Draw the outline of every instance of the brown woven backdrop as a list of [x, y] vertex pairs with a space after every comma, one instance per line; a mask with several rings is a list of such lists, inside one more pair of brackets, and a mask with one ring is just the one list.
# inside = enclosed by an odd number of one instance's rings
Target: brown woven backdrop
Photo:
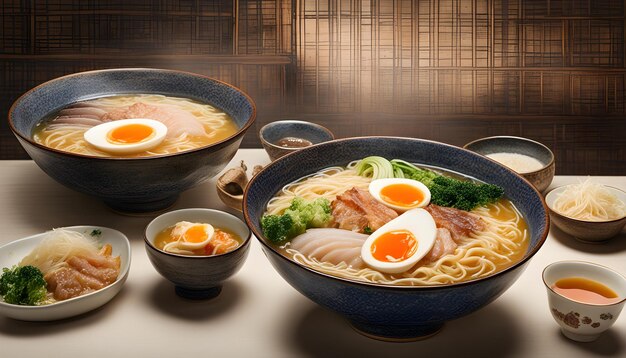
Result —
[[[611, 0], [517, 0], [395, 0], [391, 1], [321, 0], [226, 1], [190, 0], [186, 1], [4, 0], [0, 6], [0, 112], [6, 113], [11, 103], [24, 91], [48, 79], [83, 70], [120, 67], [151, 67], [180, 69], [201, 73], [227, 81], [247, 91], [258, 105], [258, 122], [244, 140], [244, 147], [259, 147], [257, 132], [263, 124], [281, 118], [300, 118], [324, 124], [339, 137], [366, 135], [402, 135], [437, 140], [458, 145], [486, 135], [520, 135], [543, 142], [556, 152], [558, 174], [626, 174], [625, 14], [623, 1]], [[0, 127], [0, 159], [26, 158], [8, 128], [5, 120]]]

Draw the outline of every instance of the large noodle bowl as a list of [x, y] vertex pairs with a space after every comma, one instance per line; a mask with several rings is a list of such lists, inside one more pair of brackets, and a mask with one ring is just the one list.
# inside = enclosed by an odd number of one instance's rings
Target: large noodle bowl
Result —
[[[454, 252], [447, 254], [430, 263], [416, 265], [407, 271], [399, 274], [390, 274], [381, 272], [369, 267], [356, 269], [344, 262], [336, 263], [323, 262], [292, 248], [289, 243], [277, 247], [279, 252], [300, 264], [330, 275], [356, 280], [381, 284], [414, 286], [450, 284], [485, 277], [511, 266], [522, 259], [528, 248], [530, 239], [526, 221], [513, 204], [507, 199], [503, 198], [498, 201], [472, 210], [472, 214], [478, 216], [486, 224], [483, 230], [471, 233], [468, 237], [463, 238]], [[345, 167], [333, 167], [322, 170], [312, 175], [287, 185], [268, 202], [266, 214], [279, 214], [285, 211], [296, 196], [311, 200], [322, 197], [332, 201], [339, 195], [354, 187], [366, 190], [372, 179], [357, 174], [353, 163]], [[453, 174], [439, 171], [443, 175]]]

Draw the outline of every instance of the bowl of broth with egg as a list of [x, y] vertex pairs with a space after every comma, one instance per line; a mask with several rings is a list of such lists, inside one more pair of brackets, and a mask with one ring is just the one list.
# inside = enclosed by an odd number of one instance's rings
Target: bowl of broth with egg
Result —
[[161, 210], [173, 204], [180, 193], [216, 175], [231, 160], [238, 148], [245, 133], [254, 121], [256, 114], [255, 105], [249, 96], [233, 86], [201, 75], [179, 71], [152, 69], [113, 69], [78, 73], [58, 78], [37, 86], [17, 99], [9, 111], [9, 126], [25, 150], [43, 171], [62, 184], [80, 192], [99, 198], [115, 210], [126, 212], [147, 212]]
[[382, 137], [363, 137], [336, 140], [300, 150], [269, 164], [250, 181], [244, 196], [244, 214], [247, 223], [260, 243], [272, 265], [289, 284], [315, 302], [345, 317], [356, 330], [369, 337], [393, 341], [416, 340], [435, 334], [446, 322], [474, 312], [495, 299], [514, 283], [547, 237], [549, 219], [543, 198], [533, 186], [510, 170], [476, 153], [442, 143], [412, 138]]
[[167, 212], [157, 217], [148, 224], [144, 233], [145, 248], [150, 261], [159, 274], [174, 284], [176, 295], [191, 299], [209, 299], [218, 296], [221, 292], [223, 283], [241, 269], [249, 252], [251, 233], [243, 221], [231, 214], [218, 210], [199, 208], [190, 208]]

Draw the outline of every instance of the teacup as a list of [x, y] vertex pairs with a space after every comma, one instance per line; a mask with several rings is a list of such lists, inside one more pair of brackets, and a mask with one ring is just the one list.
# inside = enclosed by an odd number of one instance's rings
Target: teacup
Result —
[[[563, 334], [570, 339], [581, 342], [590, 342], [595, 340], [606, 330], [614, 324], [626, 302], [626, 277], [612, 269], [592, 263], [577, 261], [562, 261], [548, 265], [543, 272], [543, 281], [547, 289], [549, 307], [553, 317], [559, 325]], [[577, 292], [569, 290], [564, 293], [559, 289], [557, 282], [564, 279], [585, 280], [592, 283], [598, 283], [609, 289], [616, 297], [607, 299], [602, 303], [591, 303], [590, 298], [572, 297]]]

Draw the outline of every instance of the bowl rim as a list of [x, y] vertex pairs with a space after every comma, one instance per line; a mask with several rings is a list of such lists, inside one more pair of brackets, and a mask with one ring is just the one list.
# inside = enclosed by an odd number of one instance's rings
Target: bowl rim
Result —
[[[170, 211], [160, 214], [150, 221], [144, 228], [143, 233], [143, 237], [146, 247], [164, 255], [185, 259], [198, 260], [225, 257], [233, 255], [240, 250], [249, 245], [251, 241], [252, 231], [246, 223], [238, 217], [228, 212], [216, 209], [204, 208], [185, 208]], [[242, 238], [241, 244], [233, 250], [225, 253], [213, 255], [185, 255], [167, 252], [158, 248], [148, 239], [147, 230], [152, 223], [164, 215], [177, 212], [193, 212], [191, 211], [210, 212], [217, 213], [220, 215], [225, 215], [230, 216], [243, 224], [243, 225], [247, 230], [247, 234], [245, 238]]]
[[[121, 265], [119, 274], [115, 281], [108, 285], [98, 290], [74, 297], [65, 300], [54, 302], [49, 304], [33, 306], [23, 305], [18, 305], [0, 301], [0, 306], [7, 306], [12, 309], [45, 310], [54, 307], [58, 307], [71, 304], [76, 301], [85, 300], [92, 296], [101, 294], [124, 282], [129, 273], [132, 260], [132, 250], [130, 242], [127, 236], [119, 230], [99, 225], [78, 225], [74, 226], [69, 226], [59, 227], [59, 229], [68, 229], [73, 231], [77, 231], [87, 229], [104, 229], [119, 233], [124, 244], [123, 251], [127, 252], [128, 258], [126, 265]], [[34, 239], [45, 234], [52, 230], [48, 230], [43, 232], [27, 236], [10, 242], [4, 245], [0, 246], [0, 250], [4, 249], [7, 246]]]
[[[256, 226], [252, 224], [248, 208], [248, 201], [249, 189], [253, 184], [259, 178], [261, 173], [276, 165], [285, 158], [294, 154], [316, 149], [319, 146], [333, 145], [338, 142], [355, 141], [362, 139], [370, 139], [374, 138], [385, 139], [415, 140], [425, 142], [441, 145], [470, 153], [472, 155], [476, 155], [486, 159], [485, 157], [467, 149], [444, 143], [431, 140], [409, 137], [387, 136], [362, 136], [337, 139], [301, 149], [300, 151], [293, 152], [270, 163], [266, 166], [250, 180], [244, 193], [243, 208], [244, 219], [249, 228], [257, 239], [265, 249], [268, 249], [281, 260], [289, 264], [319, 276], [346, 284], [357, 286], [373, 287], [380, 289], [392, 291], [433, 290], [449, 289], [477, 284], [488, 279], [503, 275], [525, 265], [538, 251], [542, 247], [546, 240], [549, 232], [549, 226], [550, 222], [547, 205], [540, 192], [524, 177], [507, 167], [503, 166], [504, 168], [524, 181], [539, 197], [545, 213], [544, 229], [536, 245], [528, 252], [524, 256], [521, 260], [506, 268], [490, 275], [474, 279], [454, 283], [438, 285], [408, 286], [384, 284], [371, 282], [362, 281], [336, 276], [321, 272], [292, 260], [283, 255], [275, 248], [265, 241], [267, 240], [261, 231], [257, 230]], [[491, 161], [501, 166], [498, 162]]]
[[574, 300], [558, 293], [549, 285], [547, 284], [545, 275], [547, 270], [552, 267], [557, 265], [564, 264], [570, 264], [586, 266], [593, 266], [601, 269], [606, 270], [620, 277], [626, 282], [626, 276], [615, 270], [607, 266], [588, 261], [580, 260], [562, 260], [560, 261], [553, 262], [546, 266], [542, 271], [542, 281], [547, 289], [553, 293], [569, 301], [586, 306], [595, 307], [608, 307], [623, 304], [626, 300], [626, 296], [619, 301], [613, 303], [607, 304], [595, 304]]
[[[571, 184], [566, 184], [555, 187], [546, 193], [545, 197], [545, 201], [546, 205], [551, 213], [558, 215], [558, 216], [572, 221], [581, 224], [601, 224], [616, 223], [626, 219], [626, 213], [621, 217], [616, 219], [596, 221], [586, 220], [579, 219], [565, 215], [552, 208], [552, 205], [548, 204], [548, 196], [552, 196], [557, 195], [557, 191], [561, 191], [572, 185], [578, 185], [575, 183], [569, 183]], [[625, 195], [626, 195], [626, 191], [616, 187], [611, 186], [597, 183], [608, 189], [617, 191]]]
[[316, 143], [312, 143], [312, 145], [315, 145], [331, 141], [335, 139], [334, 134], [327, 128], [321, 125], [314, 122], [307, 121], [294, 119], [283, 119], [266, 123], [259, 131], [259, 139], [265, 144], [273, 148], [283, 150], [290, 151], [294, 151], [301, 150], [307, 147], [296, 148], [279, 146], [267, 140], [263, 134], [268, 128], [282, 124], [300, 124], [316, 128], [324, 132], [330, 136], [330, 139], [320, 142]]
[[[130, 67], [128, 68], [120, 68], [93, 70], [73, 73], [54, 78], [40, 84], [30, 89], [17, 98], [10, 107], [8, 113], [8, 121], [9, 127], [15, 136], [28, 142], [37, 148], [52, 152], [59, 155], [70, 157], [109, 161], [118, 161], [153, 160], [175, 156], [188, 154], [204, 150], [208, 148], [219, 147], [233, 140], [248, 130], [255, 121], [257, 112], [255, 103], [249, 95], [238, 87], [220, 80], [207, 76], [187, 71], [167, 69], [163, 69], [143, 67]], [[203, 146], [179, 152], [166, 154], [154, 155], [143, 157], [118, 157], [106, 156], [106, 157], [75, 153], [52, 148], [43, 145], [36, 142], [30, 137], [22, 135], [15, 127], [14, 122], [14, 109], [28, 95], [46, 85], [69, 78], [87, 75], [93, 75], [107, 72], [161, 72], [179, 74], [211, 81], [215, 82], [230, 88], [238, 92], [246, 98], [252, 107], [252, 112], [247, 122], [232, 135], [219, 141]], [[97, 96], [96, 98], [106, 97], [104, 96]]]
[[517, 174], [524, 175], [530, 175], [534, 174], [539, 173], [551, 167], [555, 164], [555, 156], [551, 149], [542, 143], [528, 138], [516, 136], [501, 135], [499, 136], [494, 136], [479, 138], [469, 142], [464, 145], [463, 149], [469, 150], [473, 152], [483, 156], [490, 160], [494, 161], [503, 166], [503, 164], [490, 158], [483, 154], [473, 150], [469, 149], [468, 147], [474, 144], [489, 140], [498, 139], [510, 139], [528, 142], [532, 143], [541, 147], [545, 149], [550, 155], [550, 161], [539, 169], [534, 171], [524, 172], [520, 172]]

